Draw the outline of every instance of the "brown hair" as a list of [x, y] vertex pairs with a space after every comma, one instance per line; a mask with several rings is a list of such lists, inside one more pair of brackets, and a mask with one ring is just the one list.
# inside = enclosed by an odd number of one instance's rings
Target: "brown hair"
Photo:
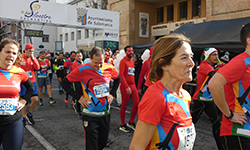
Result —
[[[9, 44], [10, 43], [11, 43], [17, 46], [18, 49], [20, 49], [20, 45], [16, 40], [8, 38], [5, 38], [1, 40], [0, 47], [0, 52], [1, 52], [5, 45]], [[18, 51], [17, 57], [13, 65], [19, 66], [20, 63], [23, 62], [23, 58], [21, 53]]]
[[[166, 65], [170, 65], [171, 63], [172, 58], [176, 55], [177, 50], [182, 46], [184, 42], [190, 43], [190, 41], [188, 38], [181, 34], [171, 34], [160, 38], [154, 43], [152, 56], [151, 61], [152, 59], [151, 66], [152, 64], [151, 69], [149, 74], [149, 78], [152, 83], [153, 81], [153, 83], [162, 78], [163, 74], [163, 72], [162, 67]], [[159, 61], [162, 57], [163, 61], [159, 62]]]
[[105, 51], [100, 47], [93, 47], [91, 51], [90, 50], [90, 54], [89, 54], [91, 59], [93, 59], [93, 55], [100, 56], [102, 55], [105, 56]]
[[1, 52], [5, 45], [9, 44], [10, 43], [15, 44], [16, 45], [18, 49], [20, 49], [20, 45], [16, 40], [8, 38], [5, 38], [1, 40], [0, 47], [0, 52]]

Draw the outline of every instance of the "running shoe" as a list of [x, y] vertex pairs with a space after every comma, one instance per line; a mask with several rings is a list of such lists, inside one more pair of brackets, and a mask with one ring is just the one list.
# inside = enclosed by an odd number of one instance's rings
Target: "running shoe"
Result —
[[78, 114], [78, 118], [81, 119], [83, 118], [82, 114]]
[[78, 113], [76, 105], [72, 105], [72, 107], [74, 110], [77, 115]]
[[108, 147], [114, 142], [112, 140], [108, 139], [106, 145], [106, 147]]
[[35, 123], [34, 118], [33, 120], [33, 115], [29, 115], [27, 112], [26, 116], [27, 120], [30, 125], [34, 125]]
[[43, 101], [42, 98], [40, 98], [39, 103], [40, 107], [41, 106], [43, 105]]
[[130, 132], [130, 130], [125, 123], [122, 127], [121, 125], [119, 129], [120, 130], [127, 133], [128, 132]]
[[67, 104], [68, 103], [68, 99], [65, 98], [64, 102]]
[[132, 128], [130, 129], [135, 130], [135, 124], [133, 123], [127, 123], [127, 127]]
[[75, 101], [74, 103], [72, 100], [71, 105], [75, 105]]
[[57, 102], [51, 97], [49, 101], [49, 104], [53, 104]]
[[25, 119], [22, 120], [23, 124], [24, 129], [25, 128], [27, 124], [26, 122], [28, 121]]

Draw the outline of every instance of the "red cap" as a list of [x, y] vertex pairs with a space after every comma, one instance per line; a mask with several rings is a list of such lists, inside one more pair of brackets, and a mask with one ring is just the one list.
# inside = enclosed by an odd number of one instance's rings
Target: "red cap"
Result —
[[27, 44], [25, 47], [25, 49], [29, 49], [34, 50], [34, 46], [31, 44]]
[[153, 49], [153, 45], [150, 49], [150, 57], [152, 55]]

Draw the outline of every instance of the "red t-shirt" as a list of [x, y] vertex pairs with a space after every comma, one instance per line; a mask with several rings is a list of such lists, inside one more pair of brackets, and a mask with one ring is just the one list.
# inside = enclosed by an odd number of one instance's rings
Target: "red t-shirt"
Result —
[[191, 98], [188, 92], [181, 88], [182, 97], [177, 97], [179, 96], [174, 95], [166, 90], [160, 80], [159, 80], [148, 88], [141, 100], [139, 104], [138, 113], [138, 118], [142, 121], [157, 126], [155, 131], [149, 144], [146, 149], [157, 149], [156, 144], [160, 143], [164, 145], [168, 145], [172, 149], [180, 149], [185, 147], [189, 147], [186, 149], [192, 149], [194, 143], [196, 132], [195, 134], [195, 129], [192, 123], [192, 119], [189, 106], [190, 104]]
[[25, 55], [25, 53], [21, 56], [25, 59], [24, 60], [21, 64], [20, 62], [20, 67], [28, 74], [29, 78], [31, 81], [32, 82], [36, 82], [35, 73], [34, 69], [35, 70], [39, 70], [40, 68], [40, 66], [36, 58], [34, 56], [34, 60], [30, 60], [32, 59], [28, 57]]
[[83, 61], [79, 62], [80, 61], [75, 60], [72, 66], [72, 71], [76, 68], [80, 66], [81, 65], [83, 65]]
[[72, 70], [72, 66], [74, 62], [74, 60], [72, 60], [69, 58], [65, 60], [67, 61], [64, 62], [64, 67], [67, 67], [68, 69], [67, 73], [70, 73]]
[[[42, 69], [38, 71], [37, 72], [38, 78], [44, 78], [48, 77], [48, 70], [49, 69], [45, 68], [43, 69]], [[45, 59], [43, 60], [39, 58], [38, 61], [38, 62], [41, 67], [45, 67], [50, 66], [50, 61], [47, 59]]]
[[137, 89], [141, 89], [142, 82], [143, 82], [144, 77], [145, 75], [147, 79], [150, 70], [151, 58], [150, 58], [143, 63], [139, 78], [138, 83]]
[[120, 81], [121, 85], [125, 86], [127, 89], [129, 86], [130, 85], [135, 84], [134, 73], [135, 75], [135, 69], [133, 60], [125, 56], [120, 62], [119, 67], [120, 79], [121, 79]]
[[[197, 75], [197, 86], [196, 91], [193, 96], [192, 99], [197, 100], [199, 94], [202, 89], [201, 88], [205, 86], [207, 87], [208, 85], [208, 81], [206, 81], [206, 77], [207, 79], [208, 77], [209, 72], [214, 71], [215, 71], [211, 65], [206, 61], [202, 61], [199, 67]], [[207, 96], [207, 95], [205, 96], [205, 95], [206, 91], [204, 93], [204, 97], [208, 98], [207, 99], [210, 97], [210, 98], [212, 97], [210, 93], [210, 96]]]
[[[227, 82], [227, 83], [224, 87], [226, 100], [229, 107], [233, 112], [243, 112], [243, 108], [245, 107], [248, 111], [249, 113], [250, 109], [250, 104], [249, 97], [250, 99], [250, 94], [247, 90], [250, 86], [250, 79], [249, 81], [250, 73], [250, 56], [245, 52], [241, 54], [240, 54], [232, 59], [232, 60], [218, 71], [218, 73], [220, 73], [226, 78]], [[248, 115], [247, 117], [248, 121], [247, 122], [246, 120], [247, 124], [241, 125], [237, 123], [234, 123], [230, 121], [223, 116], [221, 127], [220, 131], [221, 131], [220, 135], [222, 136], [231, 135], [235, 135], [244, 136], [250, 138], [250, 118]], [[246, 97], [243, 96], [243, 94], [246, 94]], [[238, 99], [238, 97], [240, 99], [240, 103]]]
[[[104, 63], [101, 69], [102, 70], [96, 70], [92, 67], [90, 63], [87, 63], [73, 70], [67, 77], [68, 80], [73, 83], [76, 82], [81, 82], [82, 87], [83, 91], [83, 95], [84, 97], [92, 100], [93, 101], [89, 101], [90, 107], [88, 108], [82, 108], [83, 114], [93, 116], [102, 116], [106, 115], [110, 113], [110, 111], [109, 107], [107, 107], [108, 104], [109, 86], [111, 78], [116, 79], [119, 75], [118, 73], [112, 65], [107, 63]], [[90, 92], [87, 91], [89, 90]]]
[[[16, 112], [17, 108], [17, 103], [19, 99], [20, 85], [20, 84], [25, 82], [28, 80], [28, 76], [24, 70], [18, 67], [14, 66], [10, 69], [6, 69], [0, 68], [0, 81], [1, 79], [0, 86], [0, 125], [10, 124], [13, 123], [21, 118], [21, 114], [18, 110], [18, 112]], [[16, 113], [13, 115], [4, 115], [2, 114], [7, 114], [5, 113]]]

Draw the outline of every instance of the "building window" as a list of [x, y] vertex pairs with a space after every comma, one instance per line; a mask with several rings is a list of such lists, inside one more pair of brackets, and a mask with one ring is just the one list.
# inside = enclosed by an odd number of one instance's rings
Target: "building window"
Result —
[[74, 32], [71, 32], [71, 39], [73, 42], [74, 38]]
[[193, 0], [192, 3], [192, 14], [193, 18], [195, 16], [200, 16], [201, 0]]
[[185, 2], [183, 2], [179, 3], [180, 17], [180, 19], [187, 18], [187, 7], [188, 9], [187, 4], [188, 4], [186, 0]]
[[173, 21], [174, 13], [174, 5], [171, 5], [167, 6], [167, 21]]
[[162, 6], [161, 8], [157, 8], [157, 23], [162, 23], [163, 21], [163, 16], [164, 10]]
[[63, 36], [64, 35], [60, 34], [60, 41], [63, 41]]
[[42, 42], [49, 42], [49, 35], [43, 35], [42, 40]]
[[91, 30], [93, 31], [93, 35], [92, 33], [93, 37], [95, 37], [95, 30]]
[[89, 38], [89, 30], [87, 29], [85, 29], [85, 38]]
[[69, 41], [68, 40], [68, 33], [66, 33], [65, 36], [65, 42]]
[[77, 38], [78, 40], [81, 39], [81, 30], [78, 30], [77, 34]]

